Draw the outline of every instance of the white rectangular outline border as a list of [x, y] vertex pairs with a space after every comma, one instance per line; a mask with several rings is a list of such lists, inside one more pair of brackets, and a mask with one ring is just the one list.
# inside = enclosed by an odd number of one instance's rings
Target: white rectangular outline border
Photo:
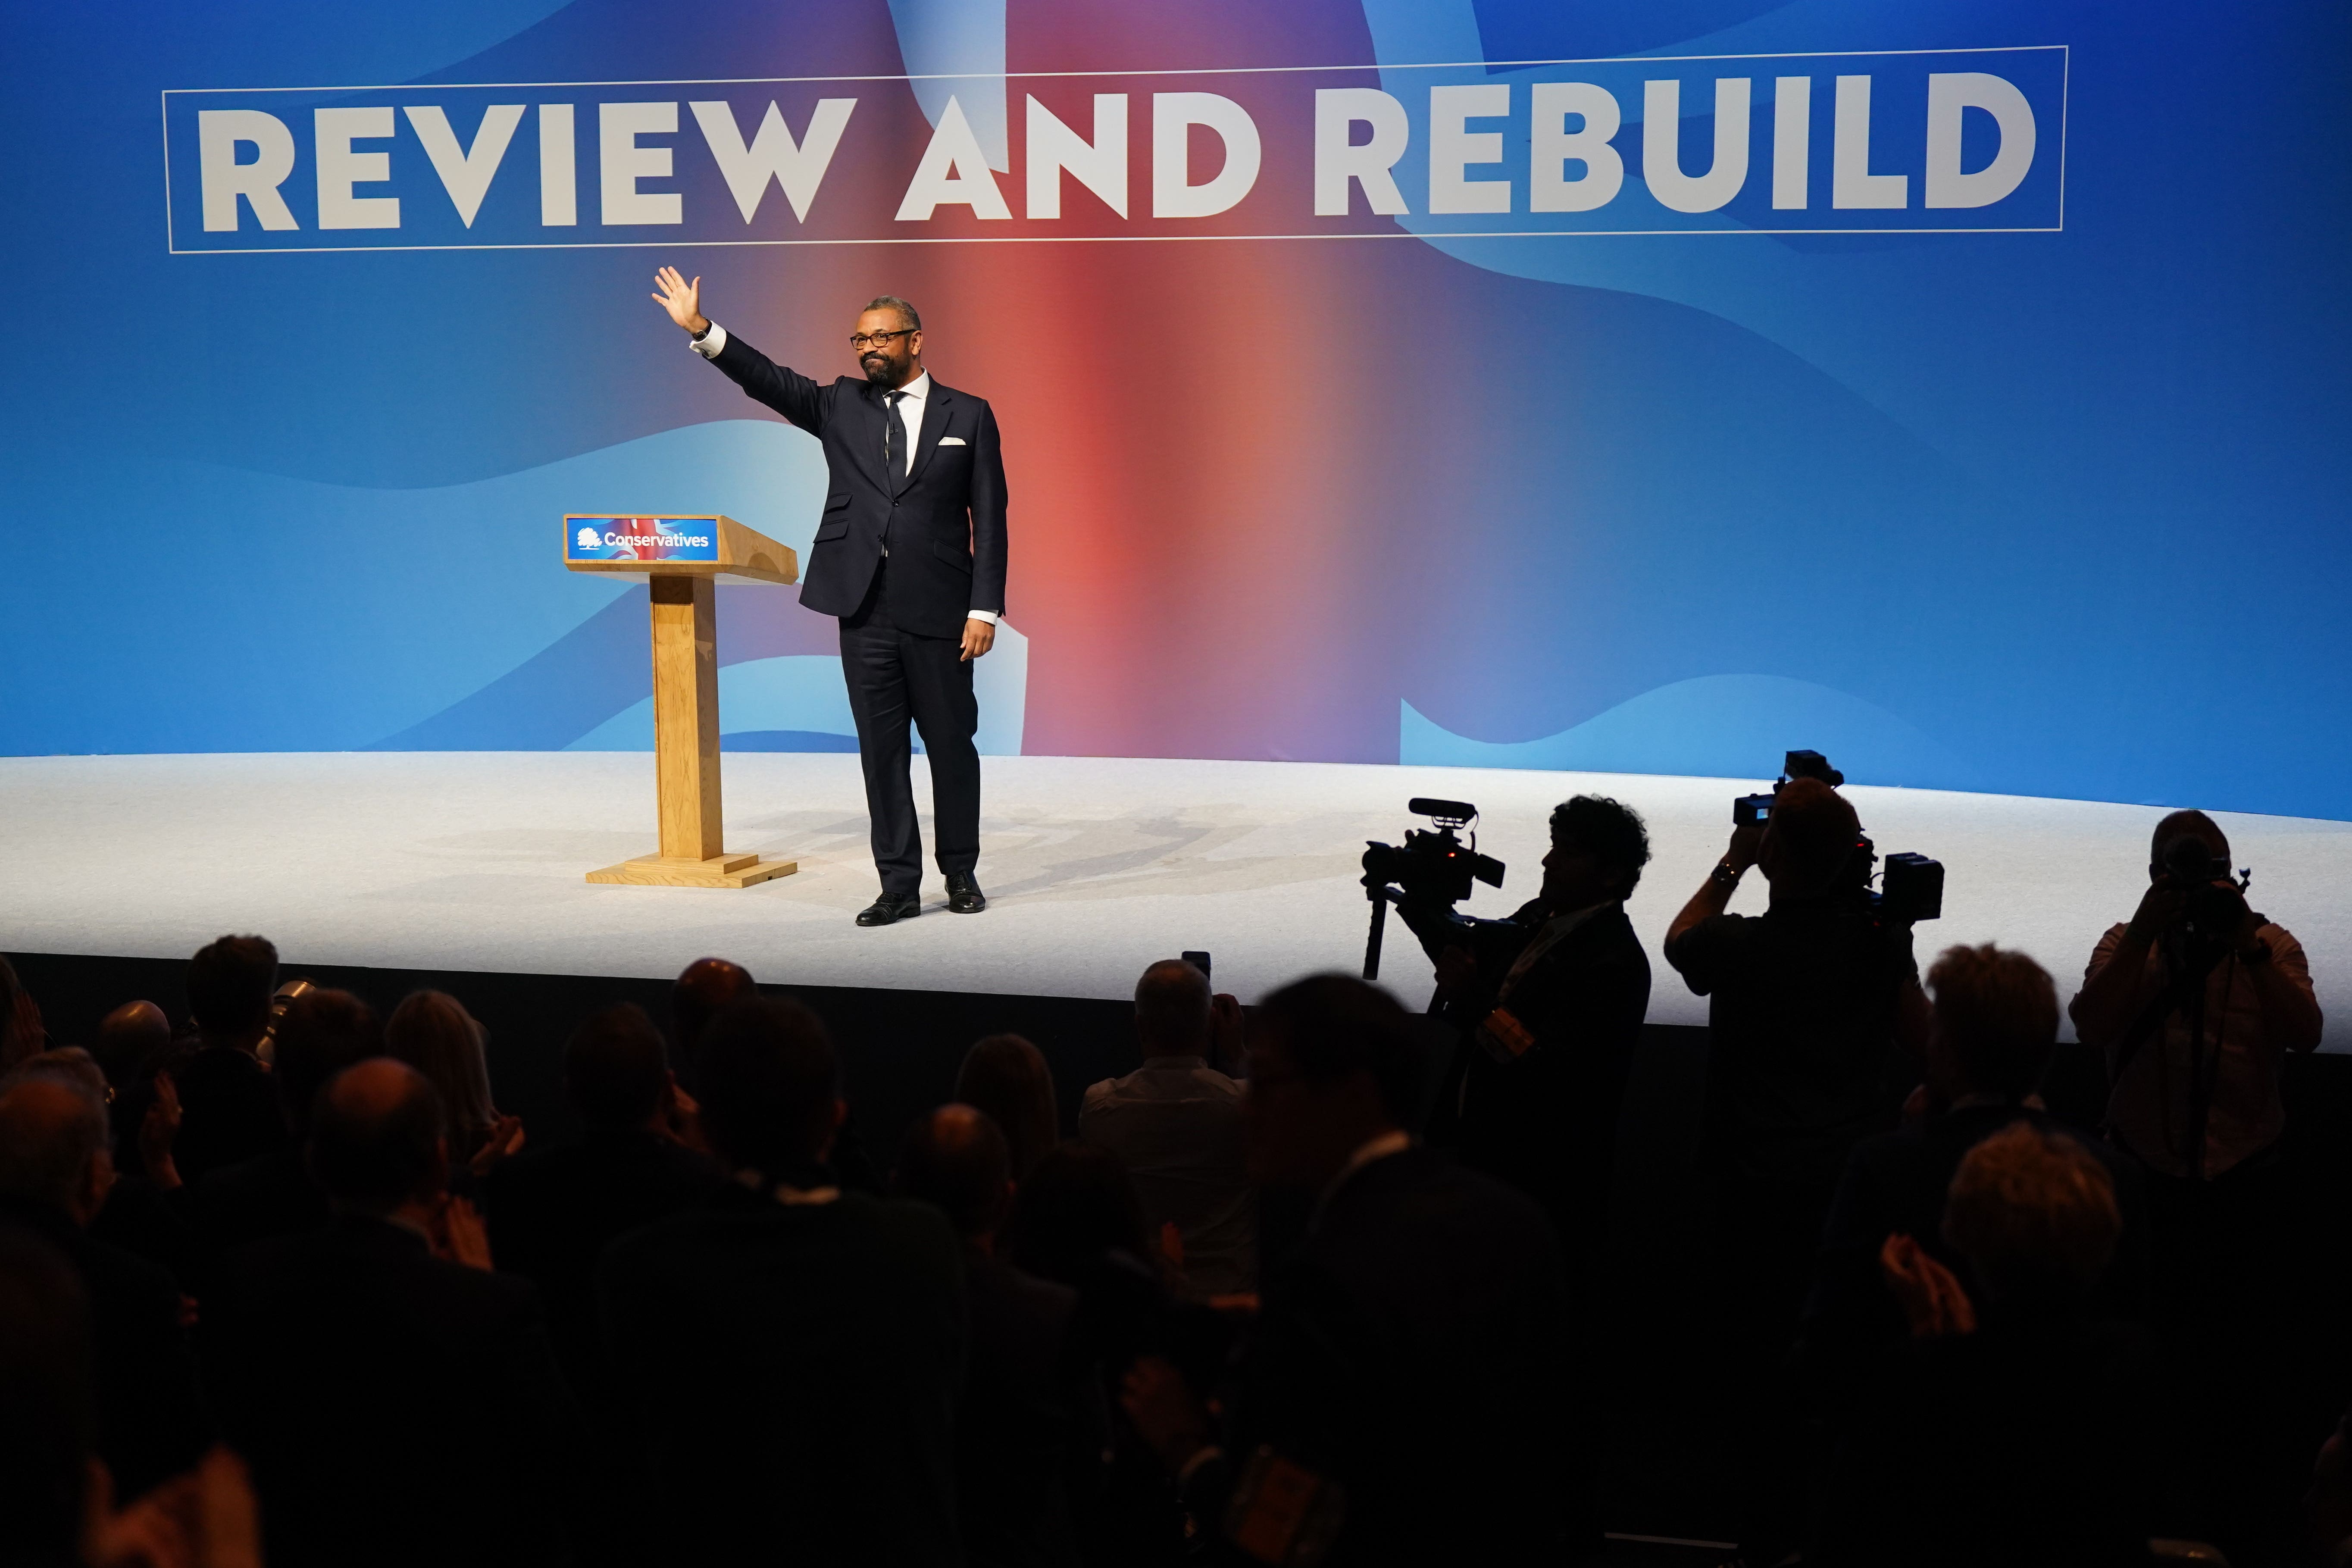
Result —
[[[1611, 237], [2048, 234], [2063, 232], [2071, 78], [2071, 44], [1874, 50], [1786, 51], [1743, 54], [1608, 57], [1537, 60], [985, 73], [947, 73], [591, 81], [368, 84], [351, 86], [160, 89], [163, 133], [167, 254], [178, 256], [645, 248], [665, 247], [676, 249], [852, 246], [1258, 242], [1517, 238], [1570, 239]], [[622, 87], [676, 87], [933, 80], [1176, 77], [1467, 69], [1512, 70], [1563, 66], [2044, 52], [2062, 54], [2058, 221], [2053, 226], [1973, 227], [1574, 229], [1219, 235], [873, 237], [834, 238], [704, 240], [656, 237], [640, 240], [426, 245], [177, 247], [170, 187], [169, 99], [180, 95], [402, 91], [539, 89]]]

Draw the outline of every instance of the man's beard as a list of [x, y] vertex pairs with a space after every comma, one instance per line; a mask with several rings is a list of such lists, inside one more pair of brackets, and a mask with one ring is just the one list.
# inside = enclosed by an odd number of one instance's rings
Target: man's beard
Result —
[[895, 389], [899, 384], [901, 366], [879, 356], [868, 356], [860, 363], [868, 383], [886, 390]]

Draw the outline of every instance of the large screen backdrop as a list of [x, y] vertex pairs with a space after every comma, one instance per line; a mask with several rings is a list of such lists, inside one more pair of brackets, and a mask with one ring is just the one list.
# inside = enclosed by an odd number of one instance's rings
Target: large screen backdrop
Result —
[[[932, 370], [996, 406], [1011, 485], [1011, 627], [983, 681], [986, 748], [1042, 753], [1470, 763], [1755, 776], [1791, 744], [1826, 748], [1857, 781], [2352, 817], [2352, 599], [2347, 26], [2341, 5], [1712, 0], [714, 1], [684, 8], [612, 0], [11, 6], [5, 78], [5, 601], [0, 749], [13, 753], [646, 745], [643, 595], [560, 569], [562, 513], [725, 512], [805, 550], [824, 493], [818, 449], [699, 362], [646, 295], [657, 263], [702, 276], [710, 314], [773, 357], [824, 377], [854, 369], [844, 338], [866, 298], [888, 291], [921, 306]], [[846, 746], [831, 626], [780, 591], [741, 588], [721, 611], [730, 745]]]

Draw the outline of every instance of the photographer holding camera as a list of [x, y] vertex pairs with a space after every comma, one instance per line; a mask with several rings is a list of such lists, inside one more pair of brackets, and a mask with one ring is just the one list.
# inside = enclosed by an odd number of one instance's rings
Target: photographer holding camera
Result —
[[[1741, 1415], [1741, 1548], [1748, 1562], [1776, 1562], [1801, 1533], [1801, 1448], [1784, 1425], [1788, 1398], [1778, 1373], [1798, 1324], [1826, 1213], [1849, 1152], [1864, 1134], [1890, 1126], [1904, 1087], [1915, 1080], [1928, 1016], [1904, 912], [1884, 913], [1868, 892], [1869, 850], [1854, 810], [1823, 775], [1792, 776], [1777, 789], [1765, 819], [1738, 826], [1722, 859], [1673, 921], [1664, 954], [1696, 994], [1711, 997], [1709, 1049], [1702, 1124], [1702, 1157], [1714, 1195], [1719, 1262], [1729, 1311], [1724, 1344]], [[1769, 910], [1758, 918], [1725, 912], [1734, 891], [1751, 865], [1771, 884]]]
[[2285, 1123], [2279, 1088], [2283, 1053], [2313, 1050], [2320, 1041], [2323, 1023], [2303, 950], [2293, 935], [2248, 907], [2241, 885], [2230, 879], [2228, 840], [2213, 819], [2198, 811], [2179, 811], [2161, 819], [2153, 837], [2148, 888], [2129, 922], [2112, 927], [2098, 942], [2070, 1012], [2084, 1042], [2102, 1049], [2111, 1074], [2108, 1128], [2116, 1140], [2159, 1176], [2211, 1184], [2273, 1148]]
[[1552, 1220], [1568, 1263], [1571, 1288], [1580, 1300], [1601, 1249], [1618, 1115], [1647, 1007], [1651, 978], [1648, 962], [1623, 909], [1651, 854], [1641, 816], [1613, 799], [1584, 795], [1556, 807], [1539, 894], [1505, 921], [1405, 910], [1406, 918], [1433, 958], [1444, 1013], [1462, 1034], [1433, 1111], [1426, 1139], [1537, 1199]]
[[2301, 1468], [2271, 1435], [2293, 1431], [2304, 1415], [2294, 1392], [2308, 1386], [2309, 1333], [2292, 1306], [2310, 1294], [2303, 1273], [2312, 1244], [2296, 1173], [2286, 1158], [2281, 1076], [2284, 1053], [2315, 1049], [2324, 1026], [2303, 950], [2293, 935], [2247, 906], [2243, 880], [2230, 877], [2230, 842], [2213, 819], [2193, 809], [2165, 816], [2152, 834], [2148, 887], [2129, 922], [2110, 927], [2097, 944], [2070, 1012], [2083, 1043], [2101, 1051], [2109, 1073], [2106, 1132], [2140, 1167], [2149, 1219], [2153, 1308], [2175, 1359], [2183, 1447], [2172, 1458], [2170, 1482], [2184, 1502], [2183, 1529], [2226, 1544], [2264, 1528], [2284, 1479]]

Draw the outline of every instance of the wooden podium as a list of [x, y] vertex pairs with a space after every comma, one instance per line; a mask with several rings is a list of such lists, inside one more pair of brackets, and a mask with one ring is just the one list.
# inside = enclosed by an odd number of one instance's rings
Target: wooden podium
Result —
[[715, 626], [715, 584], [721, 580], [791, 584], [798, 579], [794, 551], [725, 516], [656, 516], [566, 515], [563, 563], [573, 572], [645, 575], [649, 579], [652, 663], [660, 851], [586, 873], [588, 882], [739, 889], [793, 873], [798, 862], [729, 853], [722, 847], [719, 731]]

